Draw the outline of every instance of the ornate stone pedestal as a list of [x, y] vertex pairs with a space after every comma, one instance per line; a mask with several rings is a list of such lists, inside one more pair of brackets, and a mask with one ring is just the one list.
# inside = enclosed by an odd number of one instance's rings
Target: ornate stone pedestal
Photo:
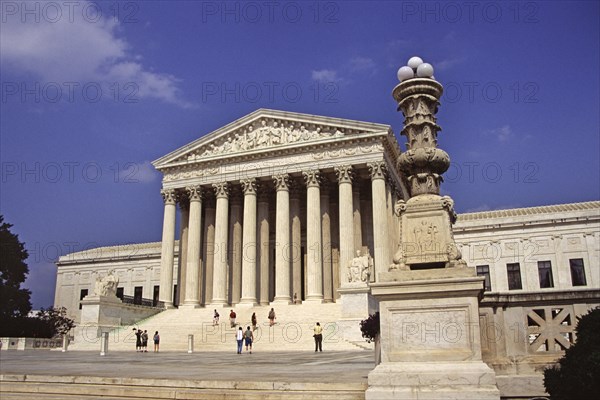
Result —
[[445, 268], [381, 273], [380, 282], [371, 284], [371, 292], [379, 302], [381, 326], [381, 363], [368, 376], [369, 387], [366, 393], [366, 399], [448, 399], [499, 400], [499, 395], [494, 371], [482, 361], [481, 354], [478, 301], [482, 291], [482, 278], [475, 276], [475, 270], [467, 268]]
[[81, 327], [85, 327], [86, 333], [89, 337], [100, 337], [102, 332], [107, 332], [121, 325], [122, 308], [123, 304], [121, 300], [115, 296], [91, 295], [93, 296], [86, 296], [81, 302], [82, 306], [81, 315]]

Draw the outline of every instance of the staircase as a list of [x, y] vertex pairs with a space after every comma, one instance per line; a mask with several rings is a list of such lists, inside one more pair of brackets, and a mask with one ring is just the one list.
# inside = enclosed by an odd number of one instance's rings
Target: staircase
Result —
[[[344, 340], [338, 322], [341, 318], [341, 305], [336, 303], [314, 304], [306, 303], [298, 305], [286, 305], [243, 307], [217, 307], [221, 319], [217, 325], [213, 324], [214, 307], [191, 309], [169, 309], [141, 321], [134, 325], [114, 329], [109, 335], [109, 351], [135, 351], [136, 338], [133, 329], [137, 328], [148, 331], [148, 352], [153, 351], [153, 336], [155, 331], [160, 332], [160, 352], [186, 352], [188, 348], [188, 335], [194, 335], [194, 352], [213, 351], [236, 351], [236, 332], [240, 326], [245, 330], [250, 324], [252, 312], [257, 314], [257, 329], [254, 333], [254, 350], [262, 352], [267, 351], [314, 351], [313, 326], [319, 321], [323, 329], [323, 350], [328, 351], [358, 351], [370, 348], [366, 342], [355, 343]], [[86, 336], [81, 328], [76, 331], [75, 340], [68, 350], [93, 351], [100, 351], [100, 339]], [[274, 327], [269, 325], [268, 314], [272, 306], [275, 310], [277, 319]], [[233, 329], [229, 322], [229, 313], [232, 308], [237, 314], [236, 325]], [[357, 323], [356, 330], [360, 329]]]

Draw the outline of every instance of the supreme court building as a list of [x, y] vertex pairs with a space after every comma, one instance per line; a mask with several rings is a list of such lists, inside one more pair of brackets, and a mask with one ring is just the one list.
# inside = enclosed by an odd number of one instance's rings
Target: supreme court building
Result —
[[[391, 126], [264, 109], [260, 109], [156, 160], [153, 165], [164, 174], [162, 195], [165, 202], [160, 271], [160, 299], [168, 309], [176, 302], [181, 307], [196, 307], [204, 305], [289, 303], [293, 301], [331, 302], [336, 299], [340, 281], [347, 278], [339, 266], [347, 266], [358, 251], [372, 255], [374, 267], [373, 279], [378, 271], [385, 271], [390, 263], [397, 230], [394, 221], [394, 203], [405, 194], [403, 179], [395, 164], [400, 151]], [[179, 237], [179, 268], [175, 268], [174, 247], [176, 235]], [[177, 211], [181, 219], [181, 232], [175, 232]]]

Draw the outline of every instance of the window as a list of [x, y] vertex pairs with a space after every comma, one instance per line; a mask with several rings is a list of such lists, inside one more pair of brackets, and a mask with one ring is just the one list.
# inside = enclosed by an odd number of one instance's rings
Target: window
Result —
[[572, 282], [572, 286], [583, 286], [587, 285], [585, 275], [583, 259], [569, 259]]
[[487, 291], [491, 291], [491, 284], [489, 266], [487, 265], [476, 266], [477, 274], [478, 276], [482, 276], [485, 278], [484, 283], [484, 290]]
[[509, 290], [515, 290], [522, 289], [522, 284], [521, 280], [520, 267], [519, 263], [508, 263], [507, 266], [508, 286]]
[[539, 276], [540, 288], [554, 288], [553, 281], [552, 270], [550, 261], [538, 261], [538, 270]]
[[153, 289], [153, 306], [156, 307], [159, 301], [159, 286], [155, 285]]
[[139, 286], [138, 286], [134, 288], [134, 304], [138, 304], [139, 306], [142, 302], [142, 299], [143, 287]]
[[[83, 300], [88, 294], [88, 289], [81, 289], [80, 294], [80, 300]], [[82, 305], [80, 302], [79, 304], [79, 308], [81, 311], [82, 307]]]
[[117, 297], [122, 300], [123, 300], [124, 292], [124, 288], [122, 287], [118, 287], [116, 291], [116, 297]]

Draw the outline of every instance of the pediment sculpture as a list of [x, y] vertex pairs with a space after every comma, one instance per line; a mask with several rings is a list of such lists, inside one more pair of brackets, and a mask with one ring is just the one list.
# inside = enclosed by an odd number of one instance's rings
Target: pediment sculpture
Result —
[[263, 119], [257, 124], [253, 124], [240, 128], [223, 140], [206, 144], [192, 154], [187, 156], [187, 160], [194, 160], [216, 155], [236, 153], [256, 149], [266, 148], [295, 143], [304, 142], [326, 138], [337, 138], [345, 136], [345, 132], [334, 127], [328, 127], [316, 126], [285, 121], [275, 121], [269, 122]]

